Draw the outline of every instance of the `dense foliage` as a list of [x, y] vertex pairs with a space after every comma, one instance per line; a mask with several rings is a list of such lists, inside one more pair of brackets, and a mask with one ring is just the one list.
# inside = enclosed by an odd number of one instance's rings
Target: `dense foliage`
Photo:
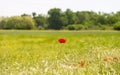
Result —
[[111, 12], [113, 13], [106, 13], [89, 11], [81, 11], [73, 12], [72, 10], [68, 9], [65, 11], [63, 11], [59, 8], [53, 8], [48, 11], [48, 15], [44, 15], [38, 14], [34, 12], [33, 11], [32, 16], [27, 14], [23, 14], [20, 16], [14, 16], [10, 17], [0, 18], [0, 29], [36, 29], [34, 28], [39, 29], [53, 29], [58, 30], [63, 29], [76, 30], [87, 29], [85, 30], [92, 29], [114, 29], [119, 30], [120, 26], [117, 24], [120, 20], [120, 13], [119, 11], [115, 13]]
[[115, 31], [116, 30], [120, 30], [120, 22], [117, 22], [114, 26]]
[[3, 19], [0, 23], [0, 28], [3, 29], [34, 29], [36, 27], [35, 24], [34, 20], [29, 16], [16, 16], [12, 17]]

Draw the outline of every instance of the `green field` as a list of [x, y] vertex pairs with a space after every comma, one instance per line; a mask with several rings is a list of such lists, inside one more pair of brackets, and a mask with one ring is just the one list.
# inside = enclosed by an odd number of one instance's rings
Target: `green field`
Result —
[[[7, 31], [1, 30], [0, 33], [0, 75], [120, 75], [120, 32], [118, 31], [19, 31], [15, 30]], [[66, 43], [63, 44], [58, 42], [58, 38], [62, 38], [66, 39]]]

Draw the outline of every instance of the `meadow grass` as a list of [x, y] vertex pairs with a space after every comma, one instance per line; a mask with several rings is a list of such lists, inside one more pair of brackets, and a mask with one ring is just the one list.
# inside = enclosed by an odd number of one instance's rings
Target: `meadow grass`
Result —
[[[31, 31], [23, 30], [25, 31], [11, 30], [6, 31], [1, 29], [0, 34], [0, 75], [120, 75], [120, 70], [119, 72], [120, 66], [120, 32], [116, 31]], [[63, 38], [66, 39], [66, 43], [61, 44], [58, 41], [59, 38]]]

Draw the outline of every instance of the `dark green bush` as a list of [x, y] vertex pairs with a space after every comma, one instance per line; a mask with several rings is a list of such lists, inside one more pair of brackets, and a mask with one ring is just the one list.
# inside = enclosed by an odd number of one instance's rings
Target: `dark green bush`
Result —
[[80, 30], [84, 28], [84, 26], [79, 24], [74, 25], [76, 24], [72, 25], [68, 25], [67, 28], [69, 30]]
[[82, 25], [75, 25], [75, 29], [78, 30], [80, 30], [84, 28], [84, 26]]
[[120, 22], [118, 22], [113, 26], [114, 30], [120, 30]]
[[72, 25], [68, 25], [67, 28], [69, 30], [75, 30], [75, 27]]

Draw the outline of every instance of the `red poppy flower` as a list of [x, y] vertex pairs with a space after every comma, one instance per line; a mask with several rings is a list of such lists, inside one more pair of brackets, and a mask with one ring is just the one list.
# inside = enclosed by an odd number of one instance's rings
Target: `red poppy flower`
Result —
[[60, 44], [61, 43], [65, 43], [66, 41], [66, 40], [62, 38], [58, 40]]

